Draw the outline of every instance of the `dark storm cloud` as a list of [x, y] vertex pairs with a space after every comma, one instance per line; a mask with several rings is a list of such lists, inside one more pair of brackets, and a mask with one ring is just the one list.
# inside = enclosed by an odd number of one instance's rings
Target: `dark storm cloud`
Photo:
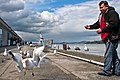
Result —
[[1, 11], [10, 12], [19, 10], [24, 9], [24, 3], [19, 1], [9, 0], [0, 0], [0, 9]]

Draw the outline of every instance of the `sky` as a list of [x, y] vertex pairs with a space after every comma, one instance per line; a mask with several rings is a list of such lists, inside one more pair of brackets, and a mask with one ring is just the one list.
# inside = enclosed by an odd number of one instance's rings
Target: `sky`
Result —
[[[99, 34], [97, 34], [95, 30], [87, 30], [83, 27], [86, 25], [92, 24], [98, 20], [98, 16], [100, 12], [99, 10], [99, 6], [98, 5], [101, 0], [0, 0], [0, 16], [23, 40], [28, 41], [32, 41], [34, 42], [39, 41], [39, 36], [41, 32], [45, 38], [48, 39], [53, 39], [54, 42], [71, 42], [90, 41], [101, 40]], [[120, 5], [120, 0], [107, 0], [110, 6], [111, 6], [115, 7], [116, 11], [120, 14], [120, 8], [119, 3]]]

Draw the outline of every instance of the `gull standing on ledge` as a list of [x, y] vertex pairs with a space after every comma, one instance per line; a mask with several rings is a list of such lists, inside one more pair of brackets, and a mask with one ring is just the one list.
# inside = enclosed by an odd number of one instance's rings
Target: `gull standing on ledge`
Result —
[[89, 49], [86, 45], [85, 43], [84, 48], [84, 50], [87, 51], [89, 51]]

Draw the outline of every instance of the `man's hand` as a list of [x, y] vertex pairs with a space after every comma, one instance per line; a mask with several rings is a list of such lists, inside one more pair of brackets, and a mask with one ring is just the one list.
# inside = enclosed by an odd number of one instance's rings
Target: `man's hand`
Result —
[[96, 31], [99, 35], [102, 31], [100, 28], [96, 30]]
[[90, 29], [90, 25], [86, 25], [85, 27], [86, 29]]

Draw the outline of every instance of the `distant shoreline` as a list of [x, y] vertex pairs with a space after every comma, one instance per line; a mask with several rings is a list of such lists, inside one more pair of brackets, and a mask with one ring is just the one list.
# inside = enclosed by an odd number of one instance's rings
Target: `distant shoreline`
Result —
[[62, 42], [52, 43], [55, 44], [103, 44], [103, 42], [101, 41], [82, 41], [80, 42]]
[[[84, 41], [80, 42], [62, 42], [52, 43], [55, 44], [105, 44], [101, 41]], [[120, 45], [120, 40], [119, 43]]]

